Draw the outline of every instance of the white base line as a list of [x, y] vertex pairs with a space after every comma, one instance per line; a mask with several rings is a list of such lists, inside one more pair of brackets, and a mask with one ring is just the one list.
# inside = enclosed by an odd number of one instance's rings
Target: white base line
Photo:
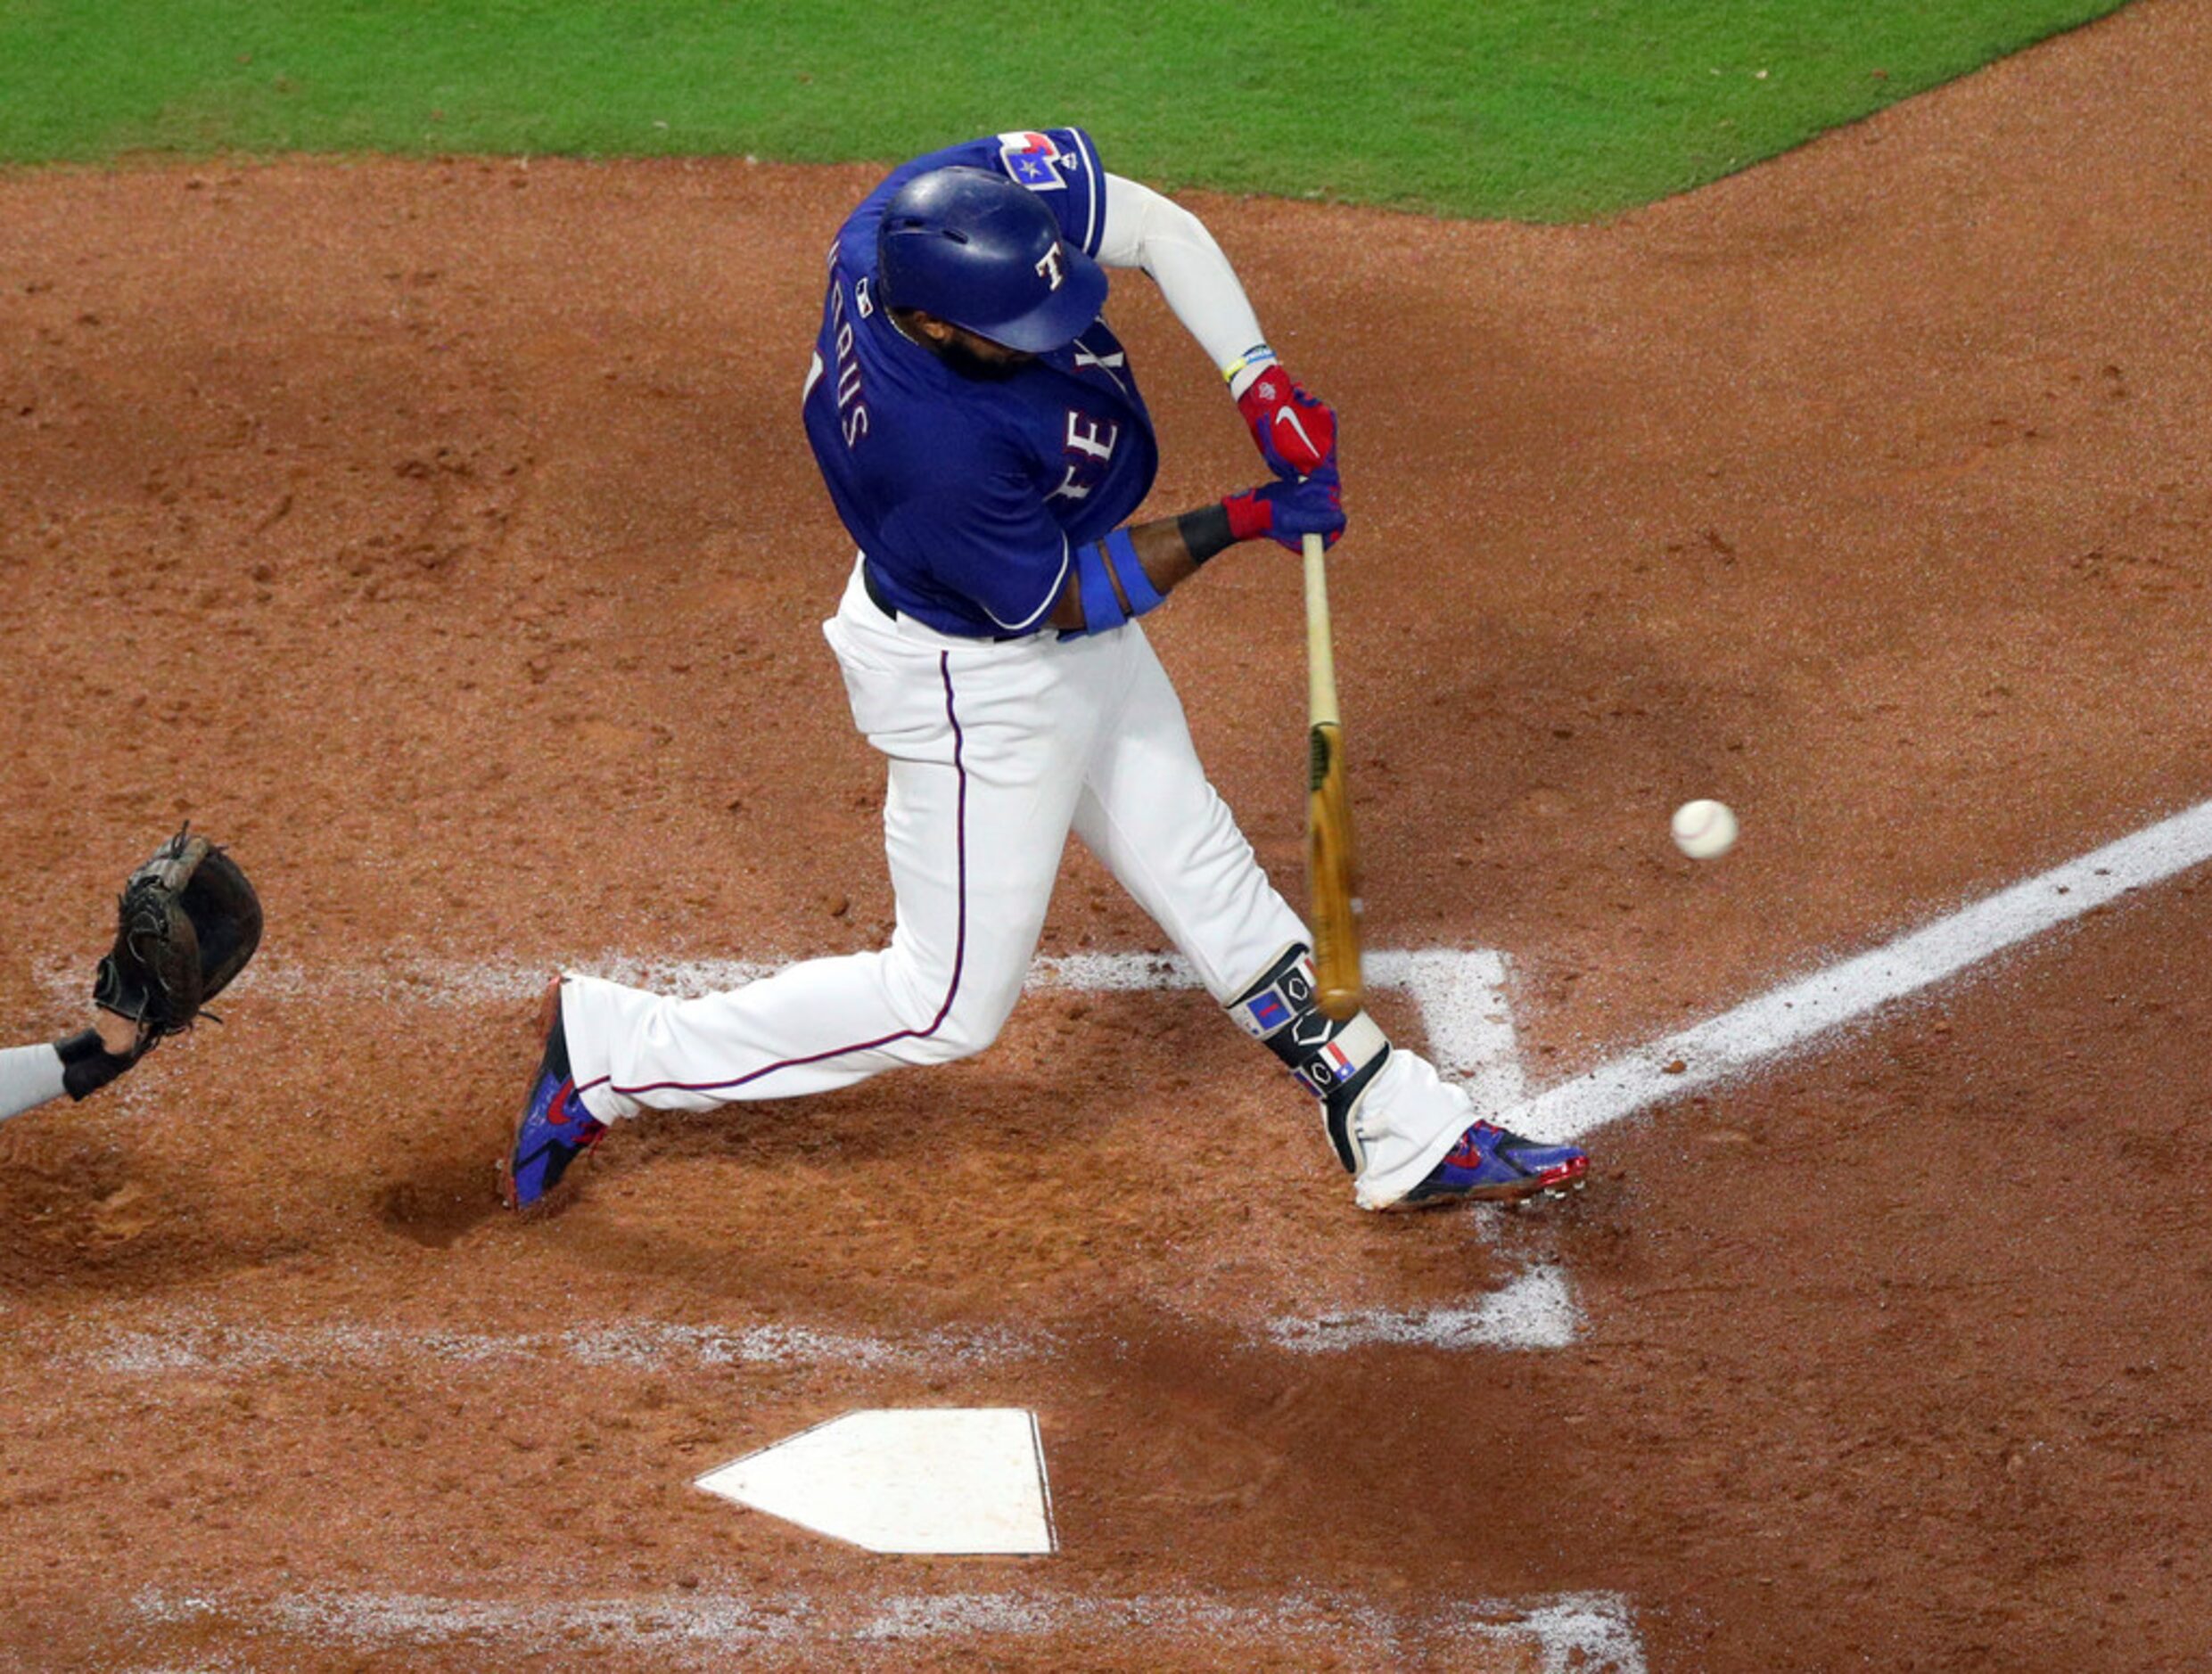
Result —
[[[107, 1374], [136, 1377], [250, 1374], [273, 1367], [293, 1369], [373, 1365], [438, 1367], [499, 1366], [560, 1359], [595, 1367], [652, 1370], [667, 1367], [761, 1365], [802, 1371], [828, 1367], [941, 1374], [1049, 1355], [1058, 1345], [1051, 1336], [999, 1328], [928, 1331], [884, 1337], [779, 1322], [707, 1326], [635, 1317], [580, 1325], [555, 1333], [481, 1333], [339, 1320], [298, 1326], [232, 1323], [201, 1309], [164, 1309], [144, 1313], [122, 1308], [88, 1347], [78, 1346], [84, 1333], [76, 1328], [47, 1352], [54, 1362]], [[18, 1326], [13, 1346], [37, 1349], [36, 1334]]]
[[[556, 1332], [481, 1333], [341, 1320], [292, 1325], [234, 1323], [201, 1309], [164, 1309], [149, 1313], [121, 1309], [86, 1342], [82, 1319], [57, 1341], [19, 1326], [13, 1346], [75, 1370], [136, 1379], [250, 1374], [274, 1367], [321, 1370], [335, 1366], [460, 1368], [562, 1361], [621, 1372], [758, 1364], [799, 1372], [843, 1367], [889, 1374], [943, 1374], [1056, 1358], [1063, 1344], [1053, 1333], [1002, 1328], [949, 1329], [879, 1336], [779, 1322], [705, 1326], [640, 1317], [588, 1323]], [[1561, 1268], [1539, 1261], [1464, 1306], [1400, 1310], [1372, 1309], [1271, 1317], [1246, 1330], [1247, 1339], [1297, 1353], [1337, 1353], [1377, 1344], [1529, 1350], [1565, 1347], [1575, 1339], [1582, 1317]]]
[[2212, 801], [2208, 801], [2011, 888], [1883, 946], [1752, 1000], [1680, 1033], [1664, 1038], [1507, 1110], [1496, 1119], [1503, 1125], [1535, 1138], [1556, 1142], [1579, 1137], [1648, 1107], [1746, 1072], [1904, 997], [1916, 993], [2135, 890], [2160, 882], [2212, 858]]
[[1566, 1347], [1575, 1341], [1582, 1318], [1562, 1269], [1552, 1263], [1537, 1263], [1466, 1306], [1409, 1310], [1374, 1309], [1312, 1317], [1285, 1316], [1269, 1322], [1268, 1338], [1279, 1349], [1300, 1353], [1339, 1352], [1371, 1345], [1420, 1346], [1449, 1350], [1491, 1348], [1526, 1350]]
[[1173, 1593], [1095, 1596], [1010, 1591], [879, 1595], [856, 1608], [802, 1594], [752, 1595], [719, 1589], [521, 1604], [377, 1592], [300, 1593], [262, 1600], [227, 1591], [183, 1595], [148, 1587], [128, 1601], [142, 1629], [181, 1628], [203, 1645], [216, 1631], [241, 1638], [282, 1636], [355, 1651], [470, 1644], [518, 1653], [643, 1651], [683, 1668], [727, 1669], [737, 1656], [748, 1665], [817, 1667], [834, 1645], [876, 1666], [874, 1653], [944, 1656], [958, 1645], [1078, 1637], [1090, 1644], [1138, 1646], [1180, 1637], [1263, 1653], [1270, 1665], [1302, 1662], [1326, 1651], [1376, 1666], [1397, 1665], [1409, 1640], [1453, 1645], [1469, 1661], [1487, 1651], [1516, 1667], [1595, 1674], [1645, 1674], [1648, 1667], [1629, 1599], [1616, 1593], [1566, 1594], [1522, 1599], [1472, 1599], [1432, 1613], [1395, 1611], [1363, 1596], [1297, 1593], [1261, 1604]]

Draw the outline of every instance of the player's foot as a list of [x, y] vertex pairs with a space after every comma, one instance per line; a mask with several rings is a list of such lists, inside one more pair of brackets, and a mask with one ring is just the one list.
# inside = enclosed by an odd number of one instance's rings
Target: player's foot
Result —
[[536, 1205], [560, 1179], [572, 1161], [603, 1137], [607, 1127], [588, 1114], [577, 1096], [569, 1063], [560, 1001], [560, 979], [555, 978], [541, 1003], [539, 1027], [545, 1047], [517, 1122], [511, 1153], [501, 1167], [501, 1191], [507, 1208], [519, 1210]]
[[1477, 1121], [1465, 1131], [1457, 1145], [1425, 1179], [1392, 1207], [1416, 1208], [1469, 1200], [1510, 1204], [1542, 1196], [1560, 1196], [1583, 1186], [1588, 1170], [1588, 1156], [1579, 1148], [1570, 1145], [1548, 1145], [1522, 1137], [1488, 1121]]

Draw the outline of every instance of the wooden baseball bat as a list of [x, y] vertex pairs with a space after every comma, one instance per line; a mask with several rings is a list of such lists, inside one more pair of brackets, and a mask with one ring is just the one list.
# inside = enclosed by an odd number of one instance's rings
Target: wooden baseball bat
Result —
[[1309, 654], [1310, 770], [1307, 845], [1311, 914], [1320, 1009], [1332, 1019], [1347, 1022], [1361, 1009], [1363, 1000], [1359, 922], [1358, 872], [1333, 661], [1333, 644], [1326, 586], [1323, 538], [1316, 533], [1303, 537]]

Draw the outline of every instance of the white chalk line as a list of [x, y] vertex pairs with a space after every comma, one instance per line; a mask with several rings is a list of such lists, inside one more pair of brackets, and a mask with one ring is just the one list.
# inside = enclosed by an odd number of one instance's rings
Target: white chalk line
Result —
[[2129, 893], [2161, 882], [2212, 859], [2212, 800], [1969, 905], [1870, 951], [1786, 985], [1676, 1034], [1670, 1035], [1511, 1106], [1496, 1120], [1532, 1137], [1555, 1142], [1579, 1137], [1650, 1106], [1739, 1077], [1890, 1005], [1950, 979]]
[[[1435, 949], [1373, 951], [1363, 964], [1370, 988], [1404, 990], [1417, 1005], [1431, 1059], [1441, 1073], [1463, 1082], [1478, 1109], [1499, 1109], [1523, 1097], [1525, 1084], [1506, 995], [1508, 963], [1495, 949]], [[1371, 1344], [1422, 1344], [1448, 1349], [1539, 1350], [1571, 1342], [1577, 1313], [1558, 1268], [1529, 1268], [1472, 1304], [1423, 1310], [1370, 1309], [1310, 1321], [1285, 1316], [1267, 1322], [1266, 1339], [1306, 1352], [1340, 1351]], [[507, 963], [400, 959], [380, 967], [312, 972], [296, 966], [251, 967], [237, 987], [258, 981], [255, 997], [284, 999], [350, 991], [421, 1004], [457, 1005], [522, 998], [539, 991], [544, 971]], [[1032, 986], [1084, 992], [1132, 992], [1201, 988], [1196, 968], [1176, 955], [1120, 952], [1042, 957], [1032, 965]], [[677, 994], [704, 994], [743, 985], [781, 968], [778, 964], [728, 960], [657, 961], [609, 956], [569, 968]], [[907, 1350], [821, 1333], [798, 1333], [823, 1348], [815, 1358], [891, 1366], [911, 1358]], [[127, 1352], [154, 1356], [189, 1353], [187, 1333], [170, 1332]], [[412, 1338], [423, 1354], [462, 1358], [472, 1339]], [[372, 1344], [365, 1327], [333, 1327], [366, 1353]], [[254, 1352], [251, 1335], [229, 1342], [230, 1364]], [[484, 1348], [484, 1352], [524, 1355], [547, 1351], [536, 1344]], [[266, 1352], [288, 1358], [311, 1352], [300, 1344], [280, 1349], [271, 1335]], [[665, 1344], [674, 1327], [639, 1325]], [[76, 981], [75, 972], [56, 966], [53, 979]], [[732, 1358], [755, 1358], [724, 1345]]]
[[[1363, 963], [1363, 975], [1373, 989], [1403, 990], [1416, 1005], [1430, 1059], [1441, 1073], [1463, 1084], [1478, 1110], [1508, 1108], [1525, 1097], [1525, 1086], [1506, 993], [1509, 972], [1504, 956], [1490, 948], [1371, 951]], [[1310, 1352], [1344, 1350], [1371, 1343], [1532, 1350], [1556, 1346], [1571, 1338], [1575, 1311], [1556, 1268], [1539, 1281], [1524, 1273], [1494, 1295], [1465, 1306], [1421, 1313], [1381, 1309], [1312, 1322], [1277, 1318], [1266, 1327], [1270, 1338]], [[425, 956], [398, 956], [371, 964], [316, 969], [280, 960], [257, 960], [234, 990], [243, 999], [282, 1002], [333, 996], [440, 1006], [516, 1002], [539, 993], [551, 962], [460, 961]], [[1028, 986], [1065, 991], [1130, 992], [1198, 989], [1202, 984], [1194, 966], [1176, 954], [1083, 953], [1038, 958], [1032, 964]], [[783, 968], [783, 962], [726, 959], [657, 959], [607, 955], [572, 963], [566, 969], [685, 997], [740, 988]], [[81, 970], [56, 961], [40, 972], [57, 995], [74, 995], [81, 987]], [[1539, 1292], [1558, 1299], [1533, 1308], [1520, 1299]]]
[[[275, 1367], [296, 1369], [376, 1366], [498, 1366], [540, 1359], [640, 1370], [739, 1365], [938, 1374], [1055, 1358], [1064, 1346], [1055, 1334], [996, 1326], [884, 1336], [777, 1323], [717, 1326], [630, 1317], [544, 1332], [484, 1333], [337, 1321], [289, 1326], [226, 1322], [204, 1311], [171, 1308], [115, 1326], [77, 1321], [46, 1358], [90, 1372], [121, 1377], [251, 1373]], [[1373, 1345], [1531, 1350], [1565, 1347], [1574, 1340], [1581, 1317], [1561, 1268], [1540, 1262], [1468, 1305], [1398, 1310], [1374, 1309], [1270, 1318], [1247, 1339], [1298, 1353], [1335, 1353]], [[25, 1347], [35, 1330], [16, 1333]]]
[[1183, 1637], [1273, 1652], [1303, 1645], [1389, 1662], [1442, 1642], [1534, 1658], [1544, 1674], [1646, 1674], [1647, 1665], [1629, 1600], [1616, 1593], [1565, 1594], [1525, 1600], [1476, 1600], [1432, 1612], [1388, 1610], [1353, 1595], [1298, 1594], [1251, 1605], [1190, 1594], [1145, 1594], [1112, 1597], [1007, 1590], [890, 1595], [857, 1606], [794, 1593], [753, 1596], [699, 1591], [546, 1603], [511, 1603], [366, 1591], [291, 1594], [264, 1600], [226, 1591], [187, 1594], [147, 1588], [129, 1599], [130, 1612], [144, 1627], [188, 1627], [201, 1644], [210, 1627], [307, 1640], [324, 1649], [358, 1651], [496, 1639], [505, 1652], [649, 1651], [687, 1666], [723, 1667], [733, 1653], [777, 1664], [810, 1662], [829, 1644], [888, 1654], [985, 1641], [1080, 1635], [1088, 1645], [1114, 1640], [1138, 1645]]
[[1270, 1322], [1266, 1335], [1278, 1347], [1295, 1353], [1337, 1352], [1373, 1345], [1422, 1346], [1451, 1350], [1485, 1348], [1531, 1350], [1566, 1347], [1574, 1342], [1582, 1319], [1563, 1270], [1555, 1264], [1539, 1262], [1468, 1306], [1409, 1310], [1371, 1309], [1308, 1317], [1282, 1317]]
[[53, 1350], [50, 1357], [98, 1373], [121, 1376], [252, 1372], [265, 1369], [424, 1364], [462, 1367], [558, 1358], [583, 1366], [640, 1369], [747, 1364], [789, 1368], [832, 1367], [936, 1373], [1047, 1356], [1056, 1346], [1052, 1338], [999, 1328], [933, 1331], [891, 1338], [777, 1323], [722, 1326], [627, 1318], [540, 1333], [478, 1333], [341, 1322], [288, 1326], [226, 1323], [204, 1313], [166, 1309], [127, 1327], [95, 1328], [92, 1344]]

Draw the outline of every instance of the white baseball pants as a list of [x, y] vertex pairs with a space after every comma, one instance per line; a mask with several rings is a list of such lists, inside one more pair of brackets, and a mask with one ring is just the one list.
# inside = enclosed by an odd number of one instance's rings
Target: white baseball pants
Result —
[[[581, 1102], [600, 1120], [621, 1120], [644, 1108], [699, 1110], [737, 1100], [785, 1098], [842, 1087], [897, 1065], [950, 1062], [983, 1050], [997, 1036], [1020, 996], [1072, 827], [1149, 913], [1221, 1003], [1237, 997], [1306, 929], [1269, 882], [1196, 756], [1178, 696], [1139, 624], [1064, 642], [1049, 632], [1000, 644], [953, 637], [884, 613], [866, 596], [857, 564], [838, 611], [823, 629], [841, 664], [855, 723], [889, 762], [884, 836], [896, 899], [896, 926], [886, 950], [806, 961], [734, 990], [681, 1001], [597, 979], [572, 976], [563, 987], [563, 1021]], [[1369, 1160], [1360, 1184], [1362, 1202], [1387, 1202], [1416, 1185], [1473, 1119], [1466, 1097], [1412, 1054], [1398, 1051], [1362, 1104]]]

